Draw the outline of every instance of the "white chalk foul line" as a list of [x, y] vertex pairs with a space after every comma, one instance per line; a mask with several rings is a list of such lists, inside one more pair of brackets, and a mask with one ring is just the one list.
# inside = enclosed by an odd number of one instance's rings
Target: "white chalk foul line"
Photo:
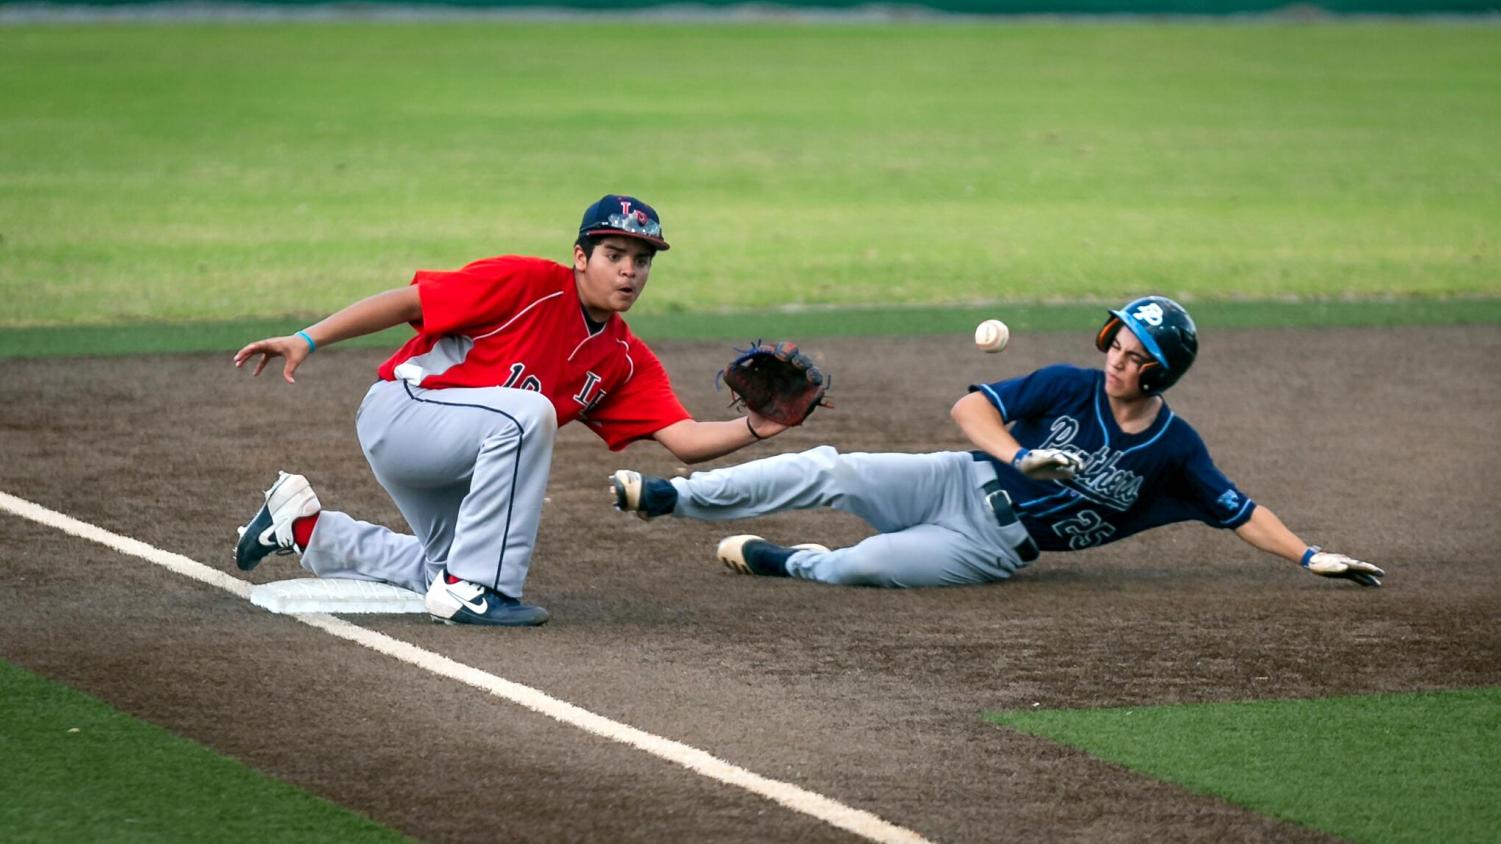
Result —
[[[715, 780], [738, 787], [866, 839], [895, 844], [923, 844], [927, 841], [917, 833], [792, 784], [763, 777], [691, 746], [633, 728], [541, 692], [330, 615], [307, 614], [288, 617], [438, 675], [454, 679], [594, 735], [625, 744]], [[169, 570], [249, 600], [251, 584], [186, 557], [111, 532], [0, 491], [0, 509], [161, 566]]]

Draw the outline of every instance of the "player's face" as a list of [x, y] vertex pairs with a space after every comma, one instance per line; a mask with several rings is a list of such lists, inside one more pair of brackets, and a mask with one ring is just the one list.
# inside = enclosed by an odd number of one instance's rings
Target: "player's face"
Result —
[[597, 243], [591, 256], [585, 256], [582, 249], [576, 246], [574, 256], [580, 295], [585, 306], [598, 318], [606, 318], [610, 312], [626, 312], [635, 302], [648, 282], [653, 256], [653, 248], [638, 239], [623, 237], [608, 237]]
[[1140, 386], [1141, 368], [1152, 360], [1135, 334], [1126, 328], [1118, 330], [1107, 352], [1105, 371], [1106, 379], [1105, 387], [1107, 395], [1113, 398], [1129, 400], [1143, 396]]

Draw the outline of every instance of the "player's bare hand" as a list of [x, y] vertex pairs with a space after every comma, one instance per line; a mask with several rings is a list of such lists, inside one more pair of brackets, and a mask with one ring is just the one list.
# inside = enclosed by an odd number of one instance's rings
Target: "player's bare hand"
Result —
[[1035, 480], [1072, 480], [1084, 467], [1084, 461], [1073, 453], [1059, 449], [1028, 449], [1022, 448], [1013, 459], [1011, 464], [1028, 477]]
[[774, 421], [751, 410], [747, 409], [747, 415], [752, 432], [760, 439], [770, 438], [787, 430], [789, 426]]
[[234, 365], [239, 369], [249, 360], [258, 356], [252, 371], [252, 376], [258, 376], [273, 358], [280, 357], [285, 359], [283, 377], [289, 383], [296, 383], [293, 374], [310, 353], [311, 349], [306, 341], [295, 335], [263, 339], [249, 344], [234, 355]]
[[1379, 578], [1385, 576], [1384, 571], [1377, 566], [1340, 554], [1330, 552], [1316, 551], [1303, 564], [1310, 572], [1326, 577], [1350, 579], [1363, 586], [1378, 587], [1382, 584]]

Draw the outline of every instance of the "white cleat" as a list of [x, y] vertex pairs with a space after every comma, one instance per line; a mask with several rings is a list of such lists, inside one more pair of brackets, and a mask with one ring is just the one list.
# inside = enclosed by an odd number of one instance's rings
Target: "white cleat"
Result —
[[792, 546], [782, 546], [767, 541], [757, 535], [738, 535], [729, 537], [720, 542], [717, 549], [717, 556], [721, 563], [737, 573], [749, 575], [783, 577], [789, 576], [785, 565], [789, 557], [800, 551], [814, 551], [827, 554], [830, 549], [825, 546], [814, 543], [805, 543]]
[[302, 550], [295, 545], [292, 525], [297, 519], [318, 514], [321, 510], [321, 504], [304, 476], [280, 472], [277, 480], [265, 493], [265, 502], [250, 522], [239, 529], [239, 538], [236, 550], [236, 564], [242, 570], [251, 571], [269, 554], [287, 554]]

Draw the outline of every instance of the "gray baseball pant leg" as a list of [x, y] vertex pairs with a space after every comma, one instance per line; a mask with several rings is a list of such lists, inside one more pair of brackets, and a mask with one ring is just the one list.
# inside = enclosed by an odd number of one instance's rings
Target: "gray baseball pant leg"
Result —
[[302, 562], [313, 572], [353, 571], [365, 577], [404, 585], [421, 581], [424, 590], [439, 570], [517, 598], [521, 597], [536, 537], [557, 425], [552, 402], [538, 392], [500, 388], [452, 388], [428, 391], [402, 382], [382, 382], [373, 385], [360, 409], [356, 428], [369, 465], [415, 532], [411, 537], [353, 520], [320, 520]]
[[671, 480], [679, 495], [674, 515], [708, 521], [748, 518], [788, 510], [826, 506], [850, 512], [881, 532], [851, 547], [828, 552], [798, 551], [787, 560], [788, 571], [793, 577], [835, 584], [904, 587], [981, 583], [1007, 579], [1018, 564], [1015, 553], [1006, 543], [980, 489], [987, 469], [964, 451], [923, 454], [842, 454], [824, 445], [801, 453], [787, 454]]
[[301, 560], [302, 567], [319, 577], [365, 580], [388, 583], [416, 592], [425, 592], [437, 568], [430, 568], [421, 542], [414, 536], [393, 531], [383, 526], [356, 520], [341, 512], [325, 510], [320, 513], [316, 527]]

